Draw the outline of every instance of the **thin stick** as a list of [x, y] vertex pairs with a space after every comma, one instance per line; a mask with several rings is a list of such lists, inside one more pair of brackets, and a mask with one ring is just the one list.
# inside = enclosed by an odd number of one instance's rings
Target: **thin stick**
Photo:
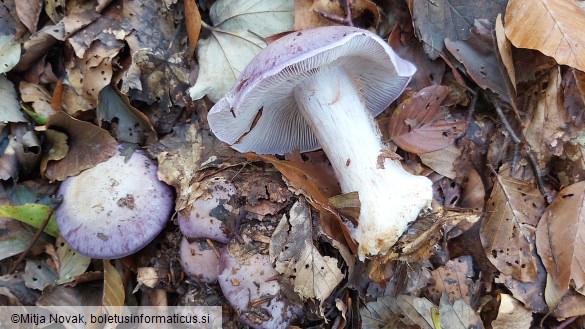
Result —
[[46, 227], [48, 224], [49, 220], [53, 213], [53, 209], [50, 209], [50, 210], [45, 217], [42, 224], [41, 225], [25, 249], [20, 255], [17, 260], [13, 264], [8, 272], [9, 273], [13, 273], [16, 269], [18, 265], [22, 262], [34, 245], [40, 237], [40, 236], [44, 231]]

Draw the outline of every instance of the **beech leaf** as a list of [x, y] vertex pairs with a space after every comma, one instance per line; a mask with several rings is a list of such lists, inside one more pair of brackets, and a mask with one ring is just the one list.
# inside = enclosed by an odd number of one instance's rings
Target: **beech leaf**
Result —
[[585, 72], [585, 35], [582, 30], [585, 25], [585, 11], [576, 5], [574, 1], [568, 0], [536, 0], [532, 1], [518, 0], [510, 0], [507, 5], [505, 17], [505, 33], [515, 47], [534, 49], [554, 58], [560, 64], [568, 65]]
[[12, 69], [19, 62], [21, 53], [21, 47], [20, 43], [14, 41], [14, 37], [10, 35], [0, 35], [0, 74], [6, 73]]
[[119, 312], [124, 304], [125, 296], [124, 286], [120, 275], [116, 268], [111, 264], [109, 260], [103, 260], [104, 272], [104, 285], [102, 299], [102, 305], [106, 307], [108, 314], [115, 314]]
[[5, 123], [10, 122], [25, 122], [27, 121], [21, 111], [19, 103], [17, 97], [16, 91], [13, 84], [6, 77], [0, 73], [0, 99], [2, 100], [0, 103], [0, 121]]
[[293, 1], [283, 0], [219, 0], [213, 4], [210, 10], [210, 18], [214, 25], [210, 27], [211, 35], [207, 39], [199, 40], [197, 50], [197, 58], [200, 65], [199, 75], [195, 84], [189, 91], [192, 99], [200, 99], [206, 95], [215, 103], [224, 96], [232, 86], [237, 78], [249, 62], [260, 50], [266, 46], [265, 38], [274, 34], [292, 30], [293, 24]]
[[582, 294], [585, 294], [585, 271], [583, 267], [585, 261], [585, 182], [583, 181], [567, 187], [560, 191], [553, 203], [546, 210], [537, 227], [536, 236], [536, 244], [538, 253], [542, 260], [548, 274], [546, 291], [555, 291], [554, 295], [548, 294], [544, 295], [549, 307], [557, 304], [561, 296], [568, 291], [570, 282], [574, 282], [575, 289]]
[[[46, 217], [51, 210], [49, 206], [38, 204], [27, 203], [19, 206], [9, 205], [0, 206], [0, 217], [6, 217], [18, 220], [36, 228], [40, 228]], [[58, 236], [58, 228], [53, 214], [46, 226], [44, 231], [53, 236]]]
[[423, 329], [430, 329], [434, 328], [430, 310], [436, 306], [426, 298], [420, 298], [404, 295], [400, 295], [395, 298], [388, 296], [380, 297], [377, 301], [368, 303], [359, 310], [362, 318], [362, 325], [364, 329], [385, 328], [406, 328], [410, 326], [416, 326]]
[[545, 205], [545, 201], [536, 188], [525, 182], [510, 177], [506, 177], [496, 174], [496, 179], [492, 193], [487, 203], [487, 215], [483, 218], [480, 229], [480, 237], [487, 256], [490, 261], [500, 272], [521, 281], [534, 281], [537, 277], [535, 260], [532, 254], [535, 238], [534, 231]]

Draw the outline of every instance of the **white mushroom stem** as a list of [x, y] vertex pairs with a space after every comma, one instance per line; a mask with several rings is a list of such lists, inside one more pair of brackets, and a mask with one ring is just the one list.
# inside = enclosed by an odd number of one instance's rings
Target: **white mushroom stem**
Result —
[[415, 220], [422, 209], [428, 207], [432, 199], [432, 183], [428, 178], [411, 174], [405, 171], [399, 162], [385, 158], [383, 169], [378, 166], [378, 159], [384, 147], [381, 141], [379, 132], [371, 114], [366, 109], [358, 89], [360, 83], [351, 79], [339, 66], [324, 69], [300, 83], [294, 88], [294, 96], [304, 117], [330, 160], [344, 193], [358, 191], [361, 209], [357, 231], [354, 236], [359, 244], [358, 256], [363, 260], [365, 256], [383, 253], [393, 246], [406, 229], [409, 223]]

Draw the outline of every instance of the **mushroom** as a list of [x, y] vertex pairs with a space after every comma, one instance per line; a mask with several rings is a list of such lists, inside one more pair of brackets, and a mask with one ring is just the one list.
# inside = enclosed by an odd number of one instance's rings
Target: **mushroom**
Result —
[[358, 228], [353, 233], [359, 244], [358, 255], [363, 260], [368, 255], [383, 253], [393, 246], [411, 221], [415, 220], [421, 210], [428, 207], [432, 199], [431, 181], [425, 177], [413, 175], [404, 170], [399, 162], [385, 157], [386, 147], [381, 141], [380, 133], [373, 119], [401, 94], [415, 71], [414, 65], [398, 57], [386, 42], [373, 33], [353, 27], [329, 26], [300, 31], [283, 37], [270, 44], [253, 59], [239, 77], [233, 89], [212, 108], [208, 115], [209, 125], [217, 137], [241, 152], [281, 154], [297, 149], [303, 152], [323, 148], [331, 163], [344, 193], [358, 192], [361, 205]]
[[222, 177], [214, 177], [201, 183], [204, 193], [195, 200], [192, 205], [178, 212], [177, 220], [181, 231], [184, 235], [190, 238], [208, 238], [225, 244], [230, 241], [229, 226], [231, 221], [233, 223], [239, 212], [239, 209], [230, 205], [230, 201], [236, 194], [236, 188], [228, 181]]
[[174, 195], [170, 187], [157, 179], [157, 166], [140, 151], [135, 151], [127, 162], [125, 156], [116, 154], [105, 161], [72, 177], [67, 178], [60, 186], [58, 194], [64, 200], [56, 210], [56, 219], [61, 236], [69, 246], [80, 253], [94, 258], [107, 259], [120, 258], [131, 254], [141, 249], [154, 239], [162, 230], [171, 216], [174, 204]]
[[183, 237], [181, 242], [180, 251], [180, 261], [184, 272], [192, 279], [202, 282], [209, 283], [213, 283], [217, 282], [218, 276], [218, 269], [219, 257], [217, 253], [211, 248], [206, 240], [196, 240], [190, 243], [187, 238]]

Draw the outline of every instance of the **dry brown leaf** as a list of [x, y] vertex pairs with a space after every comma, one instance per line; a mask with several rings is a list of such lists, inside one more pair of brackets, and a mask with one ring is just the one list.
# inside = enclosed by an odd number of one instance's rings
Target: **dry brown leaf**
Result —
[[36, 32], [36, 28], [39, 17], [42, 10], [42, 0], [19, 0], [15, 1], [16, 11], [21, 22], [26, 26], [28, 30], [32, 33]]
[[423, 89], [410, 98], [402, 102], [393, 113], [391, 117], [387, 128], [390, 138], [401, 148], [409, 152], [417, 154], [433, 152], [444, 148], [453, 143], [453, 140], [462, 134], [465, 128], [465, 124], [464, 120], [458, 120], [450, 116], [445, 109], [440, 106], [442, 102], [446, 97], [448, 93], [448, 88], [444, 86], [431, 86]]
[[314, 0], [294, 0], [294, 23], [293, 30], [300, 30], [314, 27], [327, 26], [332, 25], [332, 22], [321, 15], [313, 11], [313, 6], [315, 5]]
[[463, 179], [462, 186], [463, 190], [462, 197], [459, 204], [461, 207], [482, 210], [485, 205], [485, 193], [486, 193], [484, 185], [480, 175], [474, 168], [469, 168], [471, 169], [464, 171], [467, 173]]
[[116, 141], [107, 131], [92, 124], [72, 118], [68, 115], [62, 112], [58, 112], [47, 119], [47, 128], [63, 132], [68, 135], [69, 145], [69, 151], [65, 157], [61, 160], [48, 162], [44, 175], [51, 181], [61, 181], [70, 176], [74, 176], [86, 169], [90, 168], [112, 156], [116, 150]]
[[500, 294], [500, 303], [497, 318], [491, 322], [493, 329], [524, 328], [530, 328], [533, 318], [532, 311], [524, 307], [522, 303], [507, 294]]
[[198, 8], [194, 0], [184, 0], [185, 21], [188, 37], [188, 43], [190, 51], [190, 57], [192, 57], [198, 42], [201, 29], [201, 16]]
[[462, 150], [452, 144], [447, 147], [437, 151], [420, 154], [421, 161], [427, 166], [438, 173], [444, 176], [448, 177], [452, 179], [456, 179], [457, 173], [455, 166], [456, 162], [460, 160], [462, 155]]
[[560, 64], [568, 65], [585, 72], [585, 35], [582, 30], [585, 25], [585, 11], [577, 6], [573, 0], [536, 0], [532, 1], [516, 0], [510, 0], [505, 11], [505, 33], [515, 47], [534, 49], [554, 58]]
[[42, 117], [47, 118], [57, 112], [52, 108], [51, 103], [51, 97], [47, 90], [43, 86], [35, 84], [29, 83], [24, 81], [19, 84], [19, 89], [21, 96], [23, 102], [32, 102], [32, 106], [37, 114], [41, 115]]
[[321, 303], [331, 294], [344, 277], [337, 265], [338, 260], [332, 257], [322, 255], [313, 243], [314, 230], [308, 203], [302, 198], [291, 208], [289, 218], [283, 216], [272, 237], [270, 248], [271, 261], [276, 261], [275, 266], [276, 270], [283, 275], [283, 279], [293, 286], [294, 290], [302, 300], [317, 298]]
[[483, 89], [489, 89], [500, 96], [504, 100], [515, 108], [516, 91], [513, 87], [507, 70], [500, 57], [496, 41], [493, 24], [492, 22], [484, 19], [476, 20], [474, 26], [471, 30], [471, 36], [466, 40], [452, 41], [448, 39], [445, 40], [445, 46], [457, 60], [465, 66], [468, 75]]
[[429, 292], [433, 301], [439, 301], [444, 292], [451, 303], [461, 299], [466, 303], [470, 305], [477, 305], [478, 301], [481, 284], [479, 280], [473, 280], [476, 274], [473, 268], [474, 265], [471, 256], [463, 256], [448, 261], [446, 264], [432, 271], [431, 275], [434, 282], [429, 288]]
[[439, 316], [441, 325], [443, 328], [456, 329], [465, 329], [472, 328], [479, 329], [483, 328], [483, 323], [481, 318], [467, 302], [461, 299], [458, 299], [452, 302], [444, 293], [440, 300], [439, 307]]
[[516, 77], [513, 59], [512, 56], [512, 47], [511, 43], [507, 37], [506, 37], [501, 14], [496, 17], [495, 28], [495, 32], [498, 49], [500, 56], [502, 62], [506, 69], [513, 88], [516, 90]]
[[568, 121], [572, 123], [577, 128], [581, 128], [585, 122], [585, 111], [582, 110], [585, 108], [585, 73], [574, 69], [570, 69], [563, 75], [562, 88], [563, 104], [567, 112]]
[[549, 307], [556, 305], [569, 288], [569, 284], [572, 280], [576, 290], [585, 295], [585, 272], [583, 266], [585, 262], [585, 182], [579, 182], [561, 190], [554, 201], [546, 210], [537, 227], [536, 236], [536, 244], [538, 253], [543, 262], [549, 276], [547, 280], [547, 293], [545, 297]]
[[480, 236], [486, 254], [491, 263], [502, 273], [521, 281], [534, 281], [537, 277], [535, 259], [531, 253], [534, 248], [535, 228], [545, 206], [545, 201], [536, 188], [523, 181], [497, 174], [492, 193], [487, 203], [486, 214], [481, 223]]
[[552, 70], [546, 79], [548, 80], [546, 87], [528, 106], [526, 120], [523, 132], [527, 142], [535, 153], [539, 166], [543, 169], [552, 156], [561, 154], [563, 145], [563, 140], [565, 133], [565, 124], [563, 116], [564, 111], [559, 95], [561, 82], [560, 69], [558, 66], [556, 69]]

